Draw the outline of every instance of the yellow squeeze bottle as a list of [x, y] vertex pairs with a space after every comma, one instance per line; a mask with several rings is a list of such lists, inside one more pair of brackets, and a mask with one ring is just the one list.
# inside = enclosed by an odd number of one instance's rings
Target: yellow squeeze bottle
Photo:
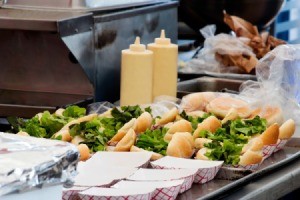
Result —
[[140, 38], [136, 37], [135, 43], [130, 45], [129, 49], [122, 50], [121, 67], [121, 85], [120, 104], [121, 106], [130, 105], [143, 104], [147, 104], [152, 102], [152, 85], [153, 63], [153, 54], [150, 50], [146, 50], [146, 46], [140, 43]]
[[165, 31], [162, 29], [160, 38], [156, 38], [154, 43], [148, 44], [148, 49], [153, 51], [154, 55], [153, 78], [153, 100], [158, 96], [162, 95], [166, 95], [176, 97], [177, 89], [177, 74], [178, 52], [178, 45], [172, 44], [170, 39], [165, 37]]

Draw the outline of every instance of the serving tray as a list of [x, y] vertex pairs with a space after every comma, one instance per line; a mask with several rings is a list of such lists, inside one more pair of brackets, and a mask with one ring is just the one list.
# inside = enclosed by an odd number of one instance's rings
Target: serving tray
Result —
[[232, 192], [237, 190], [249, 183], [254, 181], [261, 177], [265, 176], [277, 170], [282, 169], [290, 164], [294, 161], [300, 158], [300, 138], [291, 138], [283, 149], [275, 153], [271, 156], [265, 160], [259, 168], [259, 169], [250, 174], [245, 174], [245, 176], [237, 180], [229, 180], [215, 179], [207, 183], [202, 185], [194, 184], [191, 189], [180, 195], [176, 198], [180, 200], [191, 199], [218, 199], [222, 198], [226, 196]]

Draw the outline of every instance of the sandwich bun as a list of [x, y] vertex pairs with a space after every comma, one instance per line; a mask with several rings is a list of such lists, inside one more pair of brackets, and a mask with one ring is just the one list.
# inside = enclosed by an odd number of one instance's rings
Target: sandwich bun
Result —
[[261, 151], [255, 151], [249, 150], [247, 151], [241, 156], [240, 157], [239, 165], [246, 166], [244, 165], [249, 165], [261, 163], [263, 159], [263, 155], [262, 155]]
[[224, 118], [228, 113], [230, 109], [235, 108], [239, 117], [243, 118], [247, 118], [251, 114], [251, 110], [249, 104], [246, 102], [242, 100], [235, 98], [234, 98], [227, 96], [222, 96], [218, 97], [209, 102], [209, 103], [206, 107], [207, 112], [210, 112], [214, 114], [219, 117]]
[[237, 110], [235, 108], [231, 108], [228, 112], [224, 118], [221, 122], [223, 124], [224, 124], [229, 121], [232, 120], [234, 120], [238, 118], [239, 116]]
[[78, 150], [80, 155], [80, 161], [85, 161], [90, 158], [91, 154], [90, 156], [90, 151], [87, 145], [85, 144], [79, 144], [77, 147]]
[[210, 150], [206, 148], [201, 148], [197, 153], [195, 157], [195, 159], [204, 160], [208, 160], [210, 159], [206, 156], [204, 155]]
[[168, 112], [164, 114], [161, 118], [156, 121], [156, 125], [164, 125], [170, 122], [173, 122], [176, 118], [178, 114], [178, 109], [175, 107], [173, 108]]
[[203, 111], [198, 110], [196, 111], [187, 112], [185, 113], [189, 116], [196, 117], [203, 117], [203, 115], [207, 114], [207, 113]]
[[132, 147], [131, 145], [130, 152], [149, 152], [151, 153], [151, 157], [150, 160], [152, 161], [157, 160], [163, 157], [164, 156], [160, 154], [155, 152], [145, 150], [141, 148], [137, 147], [133, 145]]
[[134, 129], [137, 134], [140, 133], [145, 132], [148, 128], [149, 130], [152, 124], [152, 117], [150, 113], [146, 112], [145, 112], [141, 114], [136, 120], [134, 127]]
[[198, 124], [198, 126], [196, 130], [194, 131], [193, 135], [194, 139], [199, 137], [199, 135], [202, 130], [206, 130], [213, 133], [219, 128], [220, 128], [222, 124], [221, 123], [219, 119], [218, 119], [214, 116], [209, 116], [208, 118], [204, 119], [202, 123]]
[[136, 134], [133, 129], [129, 129], [125, 136], [119, 141], [114, 150], [115, 151], [129, 151], [131, 147], [132, 146], [133, 146], [136, 140]]
[[171, 141], [173, 134], [177, 132], [192, 132], [192, 126], [190, 122], [186, 120], [182, 119], [182, 120], [177, 121], [172, 124], [167, 132], [164, 137], [164, 140], [167, 142]]
[[279, 124], [279, 125], [283, 123], [283, 113], [281, 108], [272, 106], [267, 106], [263, 108], [258, 108], [253, 111], [249, 117], [250, 118], [255, 118], [253, 117], [258, 116], [267, 120], [267, 126], [269, 126], [275, 123]]
[[200, 92], [196, 93], [193, 93], [183, 97], [182, 99], [181, 108], [187, 112], [198, 111], [196, 110], [205, 111], [206, 105], [216, 97], [215, 93], [211, 92]]
[[200, 149], [204, 148], [204, 145], [213, 141], [211, 139], [203, 138], [196, 138], [194, 142], [194, 145], [196, 149]]
[[111, 139], [112, 140], [108, 141], [108, 144], [113, 145], [114, 145], [120, 141], [125, 136], [129, 129], [134, 128], [136, 122], [136, 118], [132, 118], [130, 121], [123, 125]]
[[82, 143], [84, 140], [81, 136], [77, 135], [76, 136], [72, 138], [71, 143], [75, 145], [79, 145], [81, 141]]
[[262, 150], [262, 149], [264, 145], [264, 144], [261, 138], [259, 137], [253, 137], [255, 138], [251, 138], [248, 142], [248, 143], [243, 146], [241, 154], [242, 152], [242, 154], [249, 150], [254, 151], [258, 151]]
[[276, 122], [275, 124], [273, 124], [266, 129], [259, 137], [262, 141], [264, 145], [267, 145], [276, 144], [279, 136], [279, 126]]
[[169, 142], [166, 153], [169, 156], [177, 157], [182, 158], [189, 158], [193, 155], [194, 151], [194, 142], [191, 133], [185, 132], [178, 132], [174, 134], [171, 141]]
[[283, 139], [282, 140], [286, 139], [290, 139], [293, 135], [295, 131], [296, 127], [295, 123], [293, 119], [290, 119], [288, 120], [281, 125], [279, 129], [279, 139]]

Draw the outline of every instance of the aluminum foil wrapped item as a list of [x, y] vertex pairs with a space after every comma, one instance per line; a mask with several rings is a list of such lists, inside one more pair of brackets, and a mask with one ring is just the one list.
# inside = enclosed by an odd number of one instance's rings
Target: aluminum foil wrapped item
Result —
[[77, 149], [74, 145], [60, 141], [44, 139], [5, 133], [0, 132], [0, 197], [7, 194], [21, 192], [49, 185], [55, 185], [60, 184], [71, 185], [76, 174], [76, 169], [79, 158], [79, 153]]

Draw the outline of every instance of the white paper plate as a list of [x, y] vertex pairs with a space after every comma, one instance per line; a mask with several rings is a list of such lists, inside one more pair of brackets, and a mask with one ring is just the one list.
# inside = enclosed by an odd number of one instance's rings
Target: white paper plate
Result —
[[197, 173], [194, 180], [195, 183], [205, 183], [213, 179], [214, 178], [221, 167], [223, 163], [223, 161], [208, 161], [200, 160], [188, 159], [166, 156], [156, 161], [152, 162], [151, 163], [152, 167], [156, 169], [197, 169]]
[[117, 188], [119, 189], [113, 188], [101, 188], [93, 187], [82, 192], [78, 193], [80, 198], [82, 199], [97, 200], [106, 200], [110, 199], [117, 200], [131, 199], [138, 200], [150, 200], [155, 189], [153, 188], [139, 188], [138, 190], [133, 188]]
[[147, 167], [148, 164], [150, 160], [152, 154], [149, 152], [97, 152], [88, 160], [86, 162], [93, 165], [98, 165], [110, 167], [120, 166], [125, 167], [139, 168], [140, 167]]
[[153, 181], [149, 182], [143, 181], [121, 181], [111, 187], [116, 188], [133, 188], [137, 189], [142, 188], [155, 188], [155, 192], [154, 190], [152, 197], [152, 200], [175, 200], [177, 196], [178, 195], [182, 185], [184, 183], [184, 179], [180, 179], [182, 180], [164, 181]]

